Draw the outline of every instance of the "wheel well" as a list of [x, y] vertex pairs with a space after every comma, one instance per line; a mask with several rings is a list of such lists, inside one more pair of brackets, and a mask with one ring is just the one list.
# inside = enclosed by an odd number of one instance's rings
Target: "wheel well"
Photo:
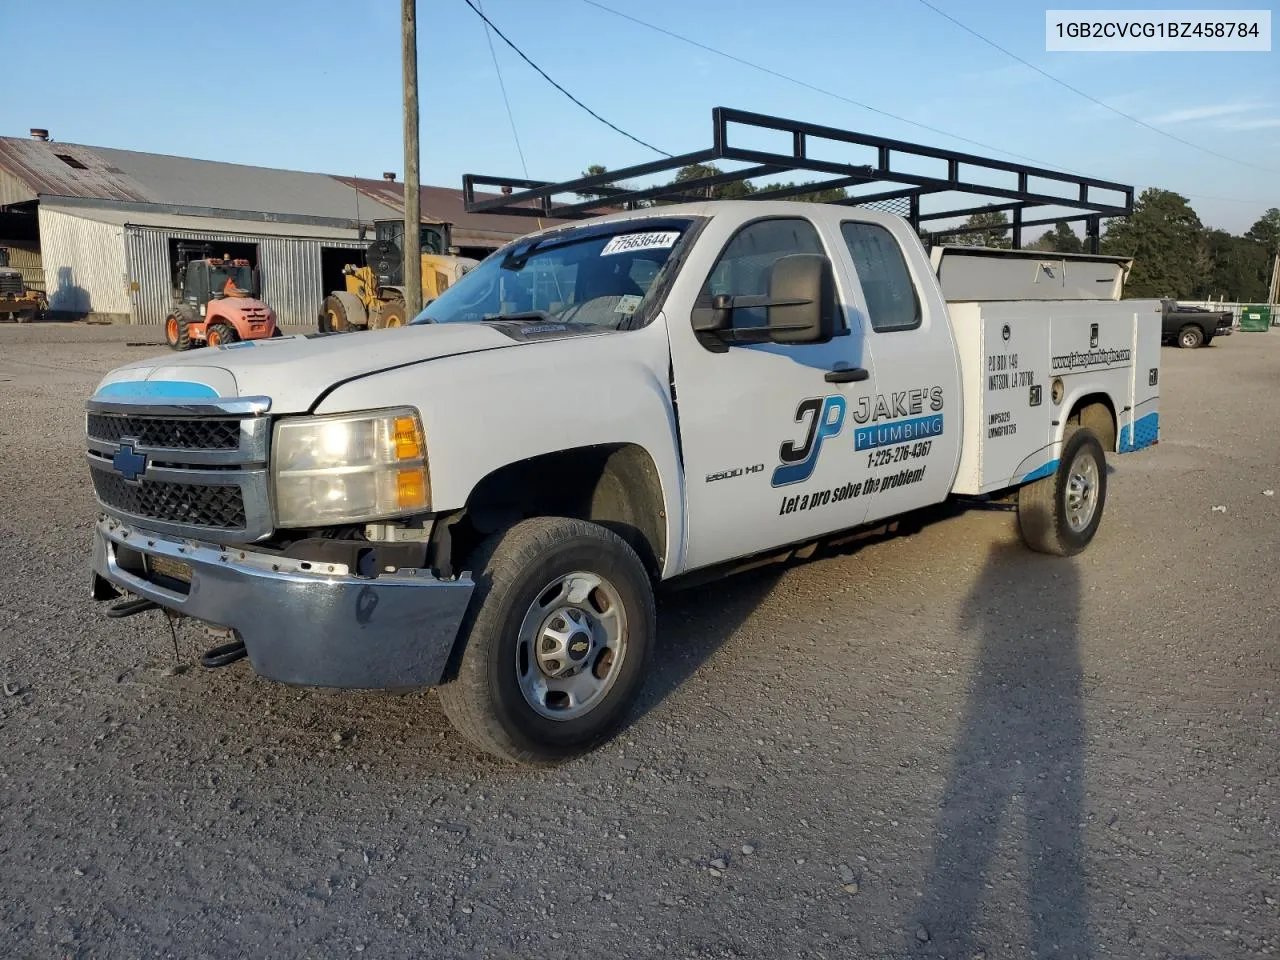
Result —
[[[1118, 432], [1118, 422], [1116, 412], [1110, 396], [1105, 393], [1094, 393], [1079, 398], [1075, 403], [1067, 420], [1085, 426], [1092, 426], [1096, 432], [1100, 433], [1099, 438], [1105, 450], [1111, 452], [1115, 451]], [[1102, 436], [1100, 432], [1105, 425], [1110, 432]]]
[[635, 444], [597, 445], [547, 454], [503, 466], [481, 480], [473, 489], [463, 514], [447, 526], [451, 542], [448, 553], [462, 559], [483, 537], [523, 519], [535, 516], [565, 516], [591, 521], [611, 529], [630, 544], [653, 576], [660, 574], [667, 552], [665, 507], [657, 468], [647, 451]]

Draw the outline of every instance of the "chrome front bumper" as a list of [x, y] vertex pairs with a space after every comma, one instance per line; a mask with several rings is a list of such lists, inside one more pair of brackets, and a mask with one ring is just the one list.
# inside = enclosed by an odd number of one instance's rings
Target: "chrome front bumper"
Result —
[[[439, 684], [475, 585], [466, 574], [455, 581], [441, 581], [425, 571], [402, 571], [373, 579], [351, 576], [344, 566], [315, 563], [167, 537], [105, 518], [96, 525], [93, 555], [93, 596], [102, 597], [100, 578], [176, 613], [233, 629], [244, 644], [256, 673], [289, 684], [353, 688], [399, 688]], [[162, 575], [157, 568], [172, 570], [175, 563], [189, 568], [189, 582]]]

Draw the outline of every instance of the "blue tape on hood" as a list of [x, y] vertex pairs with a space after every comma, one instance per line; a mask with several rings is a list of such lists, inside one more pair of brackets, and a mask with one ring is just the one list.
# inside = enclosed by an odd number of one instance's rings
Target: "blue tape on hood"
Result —
[[149, 400], [161, 400], [168, 401], [219, 398], [219, 393], [212, 387], [203, 383], [184, 381], [117, 381], [103, 386], [94, 396], [99, 399]]

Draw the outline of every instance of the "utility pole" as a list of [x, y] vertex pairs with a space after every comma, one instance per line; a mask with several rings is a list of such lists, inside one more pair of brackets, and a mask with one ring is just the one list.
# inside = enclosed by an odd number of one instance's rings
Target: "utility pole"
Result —
[[412, 319], [422, 310], [422, 285], [420, 239], [419, 123], [416, 24], [416, 0], [402, 0], [402, 48], [405, 174], [404, 197], [404, 278], [407, 318]]
[[1269, 304], [1275, 304], [1280, 303], [1280, 253], [1277, 253], [1273, 262], [1273, 269], [1269, 292], [1268, 301]]

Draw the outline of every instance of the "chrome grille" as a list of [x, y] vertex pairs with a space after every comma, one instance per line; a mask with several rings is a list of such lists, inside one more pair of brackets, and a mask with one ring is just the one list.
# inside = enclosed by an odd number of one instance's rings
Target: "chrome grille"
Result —
[[99, 501], [108, 508], [114, 508], [133, 517], [153, 519], [195, 527], [217, 529], [243, 529], [248, 525], [242, 490], [238, 487], [151, 481], [145, 479], [135, 483], [128, 482], [118, 474], [104, 469], [92, 469], [91, 474]]
[[135, 441], [140, 446], [165, 448], [177, 450], [235, 450], [240, 446], [241, 419], [211, 419], [165, 418], [123, 415], [89, 414], [87, 428], [89, 438], [116, 443], [123, 439]]
[[272, 529], [268, 476], [270, 420], [265, 414], [271, 405], [266, 398], [230, 398], [172, 405], [90, 400], [86, 422], [89, 467], [97, 499], [106, 513], [145, 529], [221, 543], [246, 543], [269, 535]]

